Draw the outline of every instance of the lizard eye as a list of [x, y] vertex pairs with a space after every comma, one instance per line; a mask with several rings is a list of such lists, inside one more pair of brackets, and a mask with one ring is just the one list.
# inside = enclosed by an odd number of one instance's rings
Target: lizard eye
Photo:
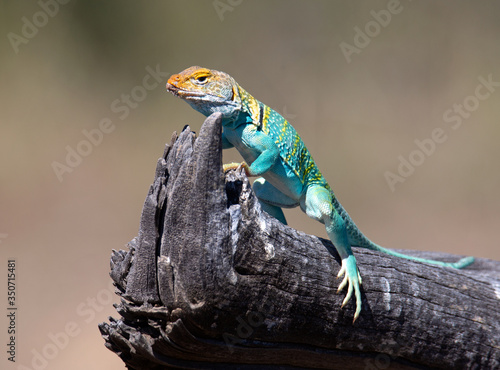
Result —
[[208, 76], [206, 75], [202, 75], [195, 77], [193, 81], [195, 84], [202, 85], [208, 82]]

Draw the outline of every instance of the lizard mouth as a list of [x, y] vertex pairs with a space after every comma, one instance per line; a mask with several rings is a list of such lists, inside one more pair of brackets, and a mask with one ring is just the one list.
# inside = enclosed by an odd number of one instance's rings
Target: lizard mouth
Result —
[[186, 99], [203, 97], [205, 94], [201, 92], [196, 92], [183, 90], [176, 86], [169, 83], [166, 84], [166, 89], [175, 96]]

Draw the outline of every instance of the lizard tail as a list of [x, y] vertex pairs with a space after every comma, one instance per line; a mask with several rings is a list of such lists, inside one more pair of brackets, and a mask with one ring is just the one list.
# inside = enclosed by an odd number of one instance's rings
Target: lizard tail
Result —
[[463, 258], [458, 261], [453, 263], [434, 260], [411, 256], [377, 245], [370, 240], [362, 233], [337, 199], [333, 195], [332, 203], [336, 211], [339, 213], [346, 223], [350, 242], [352, 246], [359, 247], [372, 250], [377, 251], [393, 256], [410, 260], [422, 262], [443, 267], [449, 267], [459, 269], [464, 268], [472, 264], [474, 261], [474, 257], [467, 257]]
[[381, 252], [389, 255], [406, 259], [411, 260], [422, 262], [439, 266], [444, 267], [449, 267], [459, 269], [464, 268], [470, 265], [474, 262], [474, 257], [467, 257], [463, 258], [458, 261], [453, 263], [434, 260], [417, 257], [411, 256], [401, 253], [397, 252], [393, 250], [382, 247], [368, 240], [368, 243], [361, 245], [360, 246], [364, 248]]

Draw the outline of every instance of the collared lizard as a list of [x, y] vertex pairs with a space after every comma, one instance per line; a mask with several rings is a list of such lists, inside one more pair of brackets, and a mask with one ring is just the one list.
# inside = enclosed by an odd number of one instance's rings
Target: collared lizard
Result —
[[449, 263], [409, 256], [382, 247], [374, 243], [364, 236], [339, 202], [315, 163], [307, 148], [291, 124], [277, 112], [256, 99], [246, 91], [230, 76], [223, 72], [194, 66], [170, 77], [166, 86], [167, 90], [189, 103], [193, 108], [206, 116], [219, 111], [222, 115], [222, 149], [236, 147], [246, 162], [225, 165], [223, 170], [243, 168], [248, 176], [262, 176], [254, 181], [253, 188], [264, 210], [286, 225], [286, 221], [282, 208], [300, 207], [308, 216], [324, 224], [329, 237], [341, 257], [341, 268], [337, 277], [344, 277], [338, 288], [338, 293], [347, 286], [347, 293], [342, 303], [343, 308], [355, 292], [356, 306], [353, 322], [359, 317], [362, 303], [360, 289], [362, 281], [351, 246], [361, 247], [399, 257], [444, 267], [463, 268], [474, 262], [472, 257], [464, 258], [455, 263]]

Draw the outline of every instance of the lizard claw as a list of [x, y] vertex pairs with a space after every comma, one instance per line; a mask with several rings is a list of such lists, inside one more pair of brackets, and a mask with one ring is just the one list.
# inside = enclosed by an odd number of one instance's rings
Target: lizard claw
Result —
[[356, 310], [354, 315], [353, 322], [358, 318], [361, 310], [361, 305], [362, 301], [361, 298], [360, 287], [362, 280], [360, 275], [356, 264], [355, 257], [351, 255], [346, 258], [342, 260], [342, 265], [340, 270], [337, 276], [339, 278], [345, 274], [343, 279], [338, 288], [337, 293], [343, 290], [346, 285], [348, 286], [348, 290], [346, 295], [342, 303], [341, 307], [345, 306], [352, 296], [353, 290], [356, 298]]
[[240, 164], [241, 163], [237, 163], [233, 162], [232, 163], [224, 164], [223, 167], [223, 172], [225, 173], [229, 171], [230, 170], [237, 170], [237, 169]]
[[240, 163], [232, 162], [234, 163], [225, 164], [223, 165], [223, 169], [224, 173], [225, 173], [230, 170], [235, 170], [239, 172], [242, 169], [244, 169], [246, 176], [249, 177], [251, 176], [249, 169], [249, 167], [246, 162], [242, 162]]

